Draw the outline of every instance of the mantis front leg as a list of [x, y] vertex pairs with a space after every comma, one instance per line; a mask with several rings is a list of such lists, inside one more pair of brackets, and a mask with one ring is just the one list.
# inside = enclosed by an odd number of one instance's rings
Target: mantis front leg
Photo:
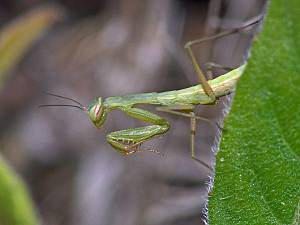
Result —
[[140, 151], [139, 148], [142, 143], [156, 136], [162, 135], [168, 131], [170, 126], [166, 120], [159, 116], [155, 114], [145, 110], [137, 108], [127, 107], [123, 107], [119, 109], [121, 110], [130, 116], [139, 120], [153, 124], [153, 125], [135, 128], [131, 128], [110, 133], [106, 137], [109, 144], [114, 148], [123, 154], [128, 155]]

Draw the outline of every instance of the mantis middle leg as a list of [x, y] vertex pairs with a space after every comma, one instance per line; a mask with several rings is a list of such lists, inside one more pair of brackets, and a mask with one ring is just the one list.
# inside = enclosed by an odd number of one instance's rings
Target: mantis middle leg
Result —
[[[172, 114], [181, 116], [188, 117], [191, 119], [191, 141], [190, 139], [191, 147], [190, 145], [191, 151], [191, 157], [196, 161], [211, 171], [213, 170], [209, 165], [196, 157], [195, 152], [195, 144], [196, 124], [196, 120], [202, 120], [211, 124], [213, 124], [213, 122], [206, 118], [198, 116], [196, 116], [194, 112], [193, 113], [195, 107], [192, 105], [179, 105], [177, 106], [172, 106], [156, 107], [156, 110], [169, 113]], [[214, 124], [216, 125], [220, 128], [218, 124]]]
[[[139, 120], [153, 124], [153, 125], [135, 128], [131, 128], [110, 133], [106, 137], [109, 144], [114, 148], [120, 152], [126, 155], [132, 154], [141, 151], [139, 148], [142, 143], [156, 136], [162, 135], [168, 131], [170, 126], [166, 120], [159, 116], [155, 114], [145, 110], [137, 108], [127, 107], [123, 107], [119, 109], [121, 110], [130, 116]], [[151, 150], [155, 153], [156, 151]]]
[[202, 165], [204, 166], [211, 171], [213, 171], [213, 168], [208, 165], [208, 164], [201, 160], [196, 157], [195, 152], [195, 143], [196, 127], [196, 118], [194, 112], [192, 112], [190, 113], [191, 117], [191, 157], [196, 161]]
[[[211, 120], [210, 120], [204, 117], [193, 115], [192, 117], [191, 115], [190, 113], [194, 111], [195, 107], [192, 105], [178, 105], [174, 106], [168, 106], [156, 107], [156, 110], [180, 116], [191, 118], [191, 117], [195, 118], [197, 120], [202, 120], [206, 122], [211, 123], [213, 126], [214, 124]], [[220, 128], [218, 125], [219, 124], [215, 124], [217, 126]]]

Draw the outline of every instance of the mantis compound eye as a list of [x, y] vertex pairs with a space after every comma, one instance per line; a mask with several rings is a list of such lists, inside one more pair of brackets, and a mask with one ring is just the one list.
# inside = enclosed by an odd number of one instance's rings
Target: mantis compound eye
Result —
[[103, 124], [105, 121], [106, 117], [106, 113], [104, 107], [102, 103], [102, 98], [100, 97], [98, 97], [90, 104], [87, 110], [89, 117], [94, 124], [97, 128], [101, 128]]

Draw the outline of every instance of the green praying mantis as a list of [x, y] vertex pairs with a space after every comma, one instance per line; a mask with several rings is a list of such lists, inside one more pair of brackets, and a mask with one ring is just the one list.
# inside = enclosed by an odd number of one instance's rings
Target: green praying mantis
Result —
[[[149, 111], [139, 108], [138, 105], [145, 104], [157, 106], [155, 110], [190, 118], [191, 122], [191, 157], [212, 171], [210, 166], [195, 157], [195, 144], [196, 120], [202, 120], [210, 122], [208, 119], [201, 117], [195, 115], [194, 110], [196, 105], [216, 104], [218, 98], [229, 94], [234, 91], [237, 81], [241, 76], [246, 65], [246, 63], [235, 69], [212, 63], [208, 63], [209, 71], [214, 67], [226, 69], [230, 71], [212, 80], [207, 80], [199, 66], [192, 50], [192, 46], [209, 40], [219, 38], [223, 36], [235, 33], [250, 26], [257, 24], [263, 18], [259, 17], [260, 18], [247, 22], [244, 26], [223, 32], [210, 37], [199, 39], [186, 43], [184, 47], [190, 59], [200, 82], [200, 84], [185, 89], [169, 91], [158, 93], [154, 92], [150, 93], [133, 94], [124, 96], [115, 96], [104, 99], [100, 97], [96, 98], [86, 107], [74, 99], [63, 96], [50, 93], [45, 93], [47, 94], [72, 101], [79, 105], [40, 105], [40, 107], [53, 106], [66, 106], [78, 108], [87, 113], [91, 121], [97, 128], [101, 128], [105, 122], [108, 114], [114, 110], [119, 110], [125, 113], [129, 116], [144, 122], [150, 123], [150, 125], [146, 126], [121, 130], [109, 133], [106, 137], [107, 142], [117, 151], [125, 155], [130, 155], [134, 153], [143, 151], [140, 147], [144, 142], [164, 134], [170, 129], [170, 125], [168, 121], [160, 116]], [[158, 151], [152, 150], [147, 150], [158, 153]]]

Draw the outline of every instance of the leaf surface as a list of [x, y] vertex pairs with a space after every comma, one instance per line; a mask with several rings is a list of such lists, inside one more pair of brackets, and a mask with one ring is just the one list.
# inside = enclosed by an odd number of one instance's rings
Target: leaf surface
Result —
[[238, 85], [233, 105], [230, 114], [225, 122], [225, 133], [222, 138], [219, 154], [217, 154], [216, 171], [214, 186], [209, 198], [209, 224], [299, 224], [299, 215], [300, 183], [300, 19], [300, 0], [272, 0], [269, 5], [268, 14], [263, 26], [262, 31], [254, 43], [248, 65]]

